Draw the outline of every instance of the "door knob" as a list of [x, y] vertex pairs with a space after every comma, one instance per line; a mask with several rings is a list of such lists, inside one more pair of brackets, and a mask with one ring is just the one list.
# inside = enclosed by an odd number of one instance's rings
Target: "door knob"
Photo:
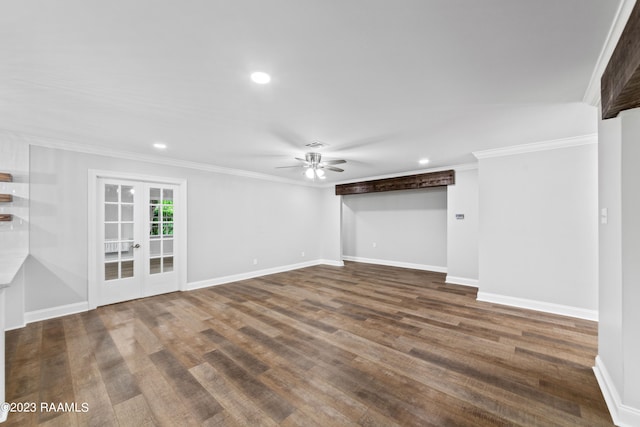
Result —
[[136, 248], [140, 248], [140, 244], [134, 244], [136, 245], [132, 245], [132, 247], [138, 249]]

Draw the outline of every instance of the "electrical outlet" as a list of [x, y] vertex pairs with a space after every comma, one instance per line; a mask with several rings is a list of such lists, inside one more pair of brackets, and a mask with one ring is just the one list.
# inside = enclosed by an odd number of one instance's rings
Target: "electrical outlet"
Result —
[[255, 258], [253, 260], [253, 265], [257, 265], [258, 264], [258, 260], [259, 259]]
[[303, 257], [305, 257], [305, 253], [303, 250], [301, 253], [302, 258]]
[[376, 248], [377, 247], [377, 243], [375, 242], [373, 242], [372, 245], [373, 248]]

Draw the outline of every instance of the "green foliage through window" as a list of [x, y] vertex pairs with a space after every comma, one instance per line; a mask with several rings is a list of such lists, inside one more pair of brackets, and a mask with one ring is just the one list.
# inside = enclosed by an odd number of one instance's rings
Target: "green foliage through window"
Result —
[[163, 200], [161, 205], [151, 205], [150, 219], [151, 225], [150, 235], [153, 236], [166, 235], [173, 235], [173, 222], [174, 208], [172, 200]]

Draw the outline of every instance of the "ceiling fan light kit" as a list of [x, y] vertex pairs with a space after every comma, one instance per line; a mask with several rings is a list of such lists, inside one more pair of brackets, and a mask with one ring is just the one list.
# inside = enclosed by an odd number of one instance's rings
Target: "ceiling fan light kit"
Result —
[[304, 159], [297, 157], [295, 159], [304, 163], [302, 165], [292, 166], [283, 166], [277, 168], [294, 168], [299, 167], [306, 168], [304, 174], [309, 179], [326, 179], [326, 170], [337, 172], [342, 172], [345, 170], [332, 166], [334, 165], [346, 163], [346, 160], [341, 159], [322, 161], [322, 157], [320, 153], [314, 152], [307, 152]]

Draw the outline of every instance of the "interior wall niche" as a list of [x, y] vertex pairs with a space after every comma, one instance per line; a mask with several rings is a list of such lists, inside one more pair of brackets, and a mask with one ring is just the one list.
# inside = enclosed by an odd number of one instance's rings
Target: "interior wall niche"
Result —
[[427, 270], [445, 272], [447, 263], [447, 187], [434, 188], [371, 194], [358, 194], [342, 197], [342, 237], [343, 259]]

